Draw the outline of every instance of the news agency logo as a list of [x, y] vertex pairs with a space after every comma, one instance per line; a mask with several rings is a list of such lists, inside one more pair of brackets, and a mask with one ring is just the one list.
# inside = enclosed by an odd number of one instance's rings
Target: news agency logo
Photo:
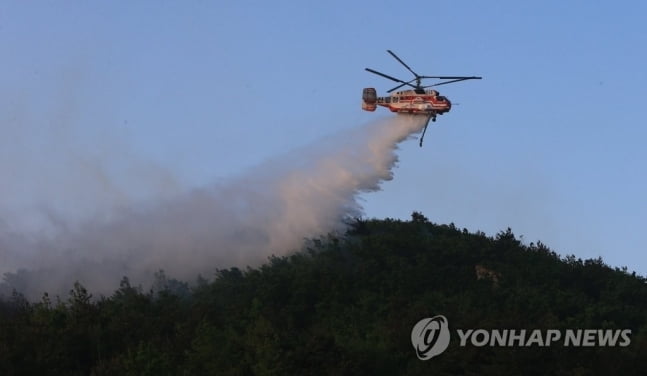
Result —
[[[628, 347], [631, 342], [632, 329], [534, 329], [530, 330], [522, 329], [456, 329], [460, 347], [472, 346], [477, 347], [549, 347], [553, 345], [567, 347]], [[411, 333], [411, 340], [417, 356], [421, 360], [428, 360], [441, 354], [449, 347], [450, 335], [448, 320], [444, 315], [438, 315], [430, 318], [424, 318], [415, 324]]]
[[424, 318], [414, 325], [411, 334], [411, 340], [417, 356], [421, 360], [427, 360], [439, 355], [447, 349], [450, 341], [450, 335], [447, 318], [441, 314], [430, 318]]

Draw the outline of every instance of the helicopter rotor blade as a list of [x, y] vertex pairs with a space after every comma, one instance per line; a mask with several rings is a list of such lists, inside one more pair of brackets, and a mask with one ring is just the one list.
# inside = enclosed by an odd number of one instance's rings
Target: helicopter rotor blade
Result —
[[424, 86], [424, 88], [432, 87], [437, 86], [458, 82], [471, 79], [475, 79], [472, 77], [458, 77], [460, 78], [453, 79], [449, 81], [442, 82], [430, 85]]
[[426, 79], [445, 79], [452, 80], [459, 79], [463, 80], [476, 79], [482, 79], [482, 77], [474, 76], [422, 76], [419, 78]]
[[387, 93], [389, 93], [393, 92], [393, 91], [398, 89], [404, 86], [405, 86], [405, 84], [401, 84], [387, 91]]
[[397, 86], [387, 91], [387, 93], [390, 93], [406, 85], [408, 85], [416, 89], [417, 89], [417, 86], [411, 84], [411, 82], [415, 81], [417, 79], [414, 79], [410, 81]]
[[403, 86], [408, 85], [414, 88], [418, 88], [410, 83], [416, 80], [415, 79], [408, 82], [406, 82], [388, 75], [382, 73], [369, 68], [365, 68], [365, 70], [383, 77], [391, 80], [397, 82], [401, 83], [402, 84], [388, 91], [389, 93]]
[[417, 78], [421, 77], [415, 72], [405, 63], [393, 52], [391, 50], [387, 50], [388, 53], [390, 54], [399, 62], [408, 70]]
[[369, 68], [365, 68], [366, 71], [370, 72], [383, 77], [391, 80], [397, 82], [401, 83], [406, 84], [406, 82], [401, 80], [385, 74], [374, 70]]

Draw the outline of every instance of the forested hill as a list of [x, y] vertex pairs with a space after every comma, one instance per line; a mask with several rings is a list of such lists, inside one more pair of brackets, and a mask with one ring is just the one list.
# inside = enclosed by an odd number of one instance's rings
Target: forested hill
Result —
[[[288, 257], [273, 258], [261, 268], [220, 270], [212, 280], [199, 279], [194, 286], [167, 278], [160, 272], [155, 290], [143, 291], [123, 279], [119, 290], [109, 297], [93, 297], [78, 283], [65, 298], [44, 297], [40, 303], [28, 303], [18, 293], [0, 304], [0, 375], [209, 375], [362, 375], [432, 374], [461, 375], [536, 375], [645, 374], [647, 367], [647, 289], [645, 278], [606, 265], [600, 260], [582, 260], [573, 256], [561, 257], [542, 244], [522, 244], [509, 229], [492, 238], [448, 225], [435, 225], [416, 212], [410, 221], [384, 220], [357, 220], [346, 235], [310, 241], [306, 250]], [[610, 347], [575, 347], [556, 342], [548, 346], [461, 346], [455, 330], [480, 329], [631, 329], [630, 345]], [[420, 319], [443, 314], [448, 320], [452, 338], [446, 351], [426, 362], [418, 359], [411, 341], [412, 328]]]

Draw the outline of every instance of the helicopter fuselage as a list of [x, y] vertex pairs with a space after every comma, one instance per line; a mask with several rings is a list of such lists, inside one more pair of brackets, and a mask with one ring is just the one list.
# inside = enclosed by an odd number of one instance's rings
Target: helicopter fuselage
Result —
[[433, 116], [443, 114], [451, 110], [451, 102], [446, 97], [442, 96], [435, 90], [407, 90], [395, 92], [389, 96], [381, 97], [376, 97], [374, 88], [366, 88], [364, 91], [362, 108], [367, 111], [375, 111], [376, 107], [380, 106], [388, 108], [392, 112], [400, 113], [417, 114], [429, 116]]

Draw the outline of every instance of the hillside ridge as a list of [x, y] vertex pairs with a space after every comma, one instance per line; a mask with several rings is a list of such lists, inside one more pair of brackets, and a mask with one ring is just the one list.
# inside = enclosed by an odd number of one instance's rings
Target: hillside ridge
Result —
[[[572, 255], [561, 256], [540, 242], [524, 244], [508, 229], [493, 236], [430, 222], [423, 214], [414, 211], [411, 220], [353, 219], [347, 233], [308, 240], [302, 251], [283, 257], [272, 257], [259, 268], [218, 270], [214, 278], [201, 278], [190, 284], [158, 273], [155, 286], [146, 292], [123, 277], [120, 288], [108, 297], [95, 297], [78, 282], [67, 297], [43, 296], [42, 302], [30, 303], [17, 293], [0, 303], [0, 369], [4, 375], [25, 374], [214, 374], [239, 375], [298, 374], [418, 374], [432, 371], [438, 374], [588, 374], [609, 373], [640, 374], [647, 361], [647, 279], [623, 268], [610, 268], [600, 259], [582, 260]], [[631, 329], [631, 345], [622, 347], [460, 347], [455, 339], [444, 353], [429, 361], [419, 361], [411, 344], [411, 329], [421, 318], [444, 314], [452, 329]]]

